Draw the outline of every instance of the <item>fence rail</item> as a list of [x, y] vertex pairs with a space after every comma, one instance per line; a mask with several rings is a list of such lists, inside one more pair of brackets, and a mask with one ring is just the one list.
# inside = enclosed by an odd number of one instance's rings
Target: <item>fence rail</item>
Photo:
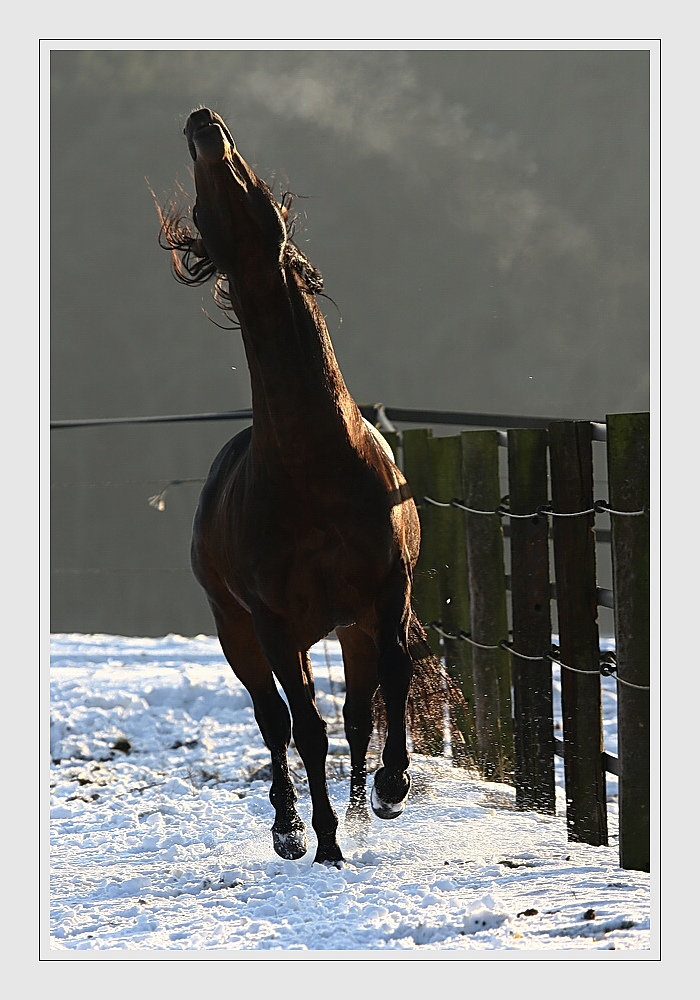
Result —
[[[431, 425], [436, 424], [462, 426], [479, 426], [503, 428], [520, 427], [547, 427], [555, 418], [532, 416], [513, 416], [473, 413], [458, 411], [441, 411], [392, 407], [378, 403], [359, 405], [362, 415], [377, 424], [379, 428], [390, 432], [395, 431], [391, 421]], [[136, 417], [113, 417], [62, 419], [50, 420], [51, 430], [84, 427], [148, 424], [180, 422], [202, 422], [252, 419], [252, 408], [229, 411], [221, 411], [195, 414], [151, 415]], [[596, 427], [605, 427], [598, 423]]]
[[[429, 641], [465, 694], [470, 711], [449, 723], [463, 735], [454, 763], [475, 765], [486, 779], [514, 783], [517, 808], [555, 813], [554, 757], [563, 755], [569, 839], [594, 844], [608, 843], [605, 771], [619, 775], [619, 850], [621, 867], [650, 870], [649, 413], [611, 414], [603, 421], [577, 421], [397, 408], [377, 404], [360, 407], [364, 415], [380, 428], [395, 452], [418, 503], [423, 535], [414, 591], [417, 613], [429, 627]], [[51, 421], [51, 430], [129, 424], [252, 419], [250, 409], [222, 413]], [[618, 688], [618, 757], [605, 753], [602, 734], [601, 675], [615, 675]], [[609, 498], [600, 501], [593, 496], [593, 441], [606, 442]], [[595, 540], [611, 540], [613, 589], [597, 586]], [[616, 655], [600, 652], [598, 607], [613, 609]], [[562, 741], [553, 734], [552, 664], [561, 668]], [[473, 428], [435, 438], [430, 427], [396, 428], [394, 422], [459, 426]], [[508, 494], [500, 495], [499, 449], [507, 449]], [[162, 510], [168, 486], [194, 480], [172, 480], [150, 503]], [[553, 646], [552, 605], [557, 609], [558, 646]], [[610, 530], [596, 528], [596, 517], [610, 516]]]

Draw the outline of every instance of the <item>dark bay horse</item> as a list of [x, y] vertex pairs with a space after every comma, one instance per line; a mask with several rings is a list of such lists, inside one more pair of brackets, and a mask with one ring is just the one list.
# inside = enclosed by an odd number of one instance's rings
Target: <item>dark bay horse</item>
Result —
[[[292, 241], [287, 199], [279, 203], [242, 157], [226, 124], [219, 115], [202, 107], [189, 115], [184, 131], [194, 167], [196, 201], [192, 214], [196, 232], [173, 206], [162, 216], [162, 244], [172, 251], [174, 274], [188, 285], [216, 278], [215, 299], [238, 319], [250, 372], [254, 424], [227, 442], [214, 461], [194, 518], [192, 568], [210, 603], [223, 653], [252, 698], [256, 719], [272, 759], [273, 849], [284, 859], [298, 859], [307, 851], [306, 829], [295, 807], [296, 797], [286, 755], [292, 735], [307, 772], [317, 844], [316, 862], [340, 865], [343, 859], [336, 837], [338, 820], [328, 796], [325, 768], [328, 745], [326, 727], [317, 710], [308, 650], [335, 628], [342, 648], [346, 682], [344, 721], [351, 759], [351, 782], [346, 824], [359, 839], [370, 821], [366, 800], [366, 756], [373, 727], [373, 699], [378, 686], [383, 697], [385, 742], [370, 796], [375, 815], [388, 820], [401, 814], [408, 796], [407, 702], [413, 674], [425, 680], [421, 721], [433, 712], [432, 726], [441, 727], [440, 662], [432, 656], [411, 604], [412, 575], [421, 539], [417, 512], [404, 477], [360, 413], [343, 380], [316, 297], [322, 288], [322, 276]], [[292, 714], [277, 690], [276, 679], [284, 692]]]

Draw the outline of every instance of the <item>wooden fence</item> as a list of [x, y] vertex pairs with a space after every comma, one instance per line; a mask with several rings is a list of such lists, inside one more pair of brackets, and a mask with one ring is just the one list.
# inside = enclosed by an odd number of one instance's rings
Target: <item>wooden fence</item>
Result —
[[[563, 755], [568, 839], [595, 845], [607, 845], [606, 770], [619, 774], [619, 852], [621, 868], [650, 870], [650, 744], [649, 413], [609, 414], [604, 425], [583, 421], [552, 421], [545, 427], [467, 430], [452, 436], [434, 436], [431, 429], [388, 430], [385, 418], [382, 429], [397, 456], [419, 505], [423, 538], [415, 579], [416, 610], [429, 629], [429, 639], [466, 695], [470, 713], [450, 723], [464, 738], [453, 741], [455, 762], [476, 767], [483, 778], [515, 784], [517, 808], [555, 813], [554, 755]], [[601, 674], [615, 674], [618, 698], [618, 757], [604, 753], [601, 702]], [[612, 591], [598, 587], [596, 573], [596, 518], [609, 518], [613, 583]], [[593, 440], [606, 441], [609, 498], [596, 501], [593, 491]], [[616, 653], [601, 653], [598, 620], [599, 605], [613, 608]], [[560, 665], [563, 742], [555, 737], [553, 722], [552, 664]], [[507, 496], [502, 496], [501, 448], [507, 451]], [[552, 606], [556, 602], [558, 646], [553, 645]]]

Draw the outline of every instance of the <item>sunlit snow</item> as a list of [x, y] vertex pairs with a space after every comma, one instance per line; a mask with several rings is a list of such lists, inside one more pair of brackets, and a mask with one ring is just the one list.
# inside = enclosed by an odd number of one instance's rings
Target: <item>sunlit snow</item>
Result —
[[[330, 728], [328, 775], [332, 801], [341, 819], [340, 844], [347, 862], [340, 870], [313, 864], [315, 839], [309, 826], [309, 853], [298, 862], [282, 861], [272, 850], [268, 758], [247, 693], [233, 676], [214, 637], [133, 638], [98, 635], [53, 635], [51, 641], [50, 829], [49, 951], [180, 952], [306, 951], [315, 953], [429, 951], [627, 952], [650, 958], [656, 947], [649, 874], [619, 868], [617, 832], [617, 781], [608, 780], [610, 843], [607, 848], [567, 842], [561, 761], [557, 761], [557, 816], [516, 811], [512, 787], [476, 780], [444, 760], [413, 755], [413, 785], [406, 812], [394, 821], [374, 819], [365, 844], [356, 843], [341, 826], [349, 789], [349, 762], [342, 727], [342, 667], [338, 642], [328, 638], [311, 650], [320, 708]], [[606, 751], [616, 753], [615, 679], [603, 678]], [[290, 754], [302, 818], [310, 824], [310, 803], [303, 769], [293, 749]]]

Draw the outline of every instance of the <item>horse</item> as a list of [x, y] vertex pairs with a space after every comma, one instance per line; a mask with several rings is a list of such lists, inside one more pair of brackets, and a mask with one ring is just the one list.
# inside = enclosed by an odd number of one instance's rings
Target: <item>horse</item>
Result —
[[410, 793], [409, 704], [418, 704], [421, 723], [442, 727], [444, 676], [440, 660], [433, 655], [411, 602], [413, 573], [420, 547], [420, 522], [409, 487], [380, 434], [362, 416], [343, 379], [317, 298], [323, 289], [323, 277], [292, 239], [294, 228], [288, 195], [279, 201], [243, 158], [224, 119], [204, 106], [190, 112], [183, 130], [193, 165], [196, 198], [190, 218], [173, 202], [161, 214], [161, 245], [170, 251], [176, 279], [195, 286], [215, 277], [214, 299], [240, 328], [250, 375], [253, 423], [226, 443], [213, 461], [195, 513], [191, 549], [192, 569], [208, 600], [223, 654], [251, 697], [258, 726], [271, 758], [272, 841], [276, 854], [295, 861], [308, 852], [307, 828], [298, 813], [287, 753], [292, 737], [307, 774], [317, 846], [314, 862], [341, 868], [344, 860], [337, 838], [338, 817], [331, 804], [326, 777], [327, 731], [316, 705], [309, 649], [335, 630], [341, 646], [345, 676], [344, 727], [350, 753], [351, 777], [345, 829], [361, 843], [371, 821], [366, 799], [367, 755], [379, 704], [383, 720], [384, 747], [370, 793], [371, 810], [381, 819], [396, 819], [403, 811]]

